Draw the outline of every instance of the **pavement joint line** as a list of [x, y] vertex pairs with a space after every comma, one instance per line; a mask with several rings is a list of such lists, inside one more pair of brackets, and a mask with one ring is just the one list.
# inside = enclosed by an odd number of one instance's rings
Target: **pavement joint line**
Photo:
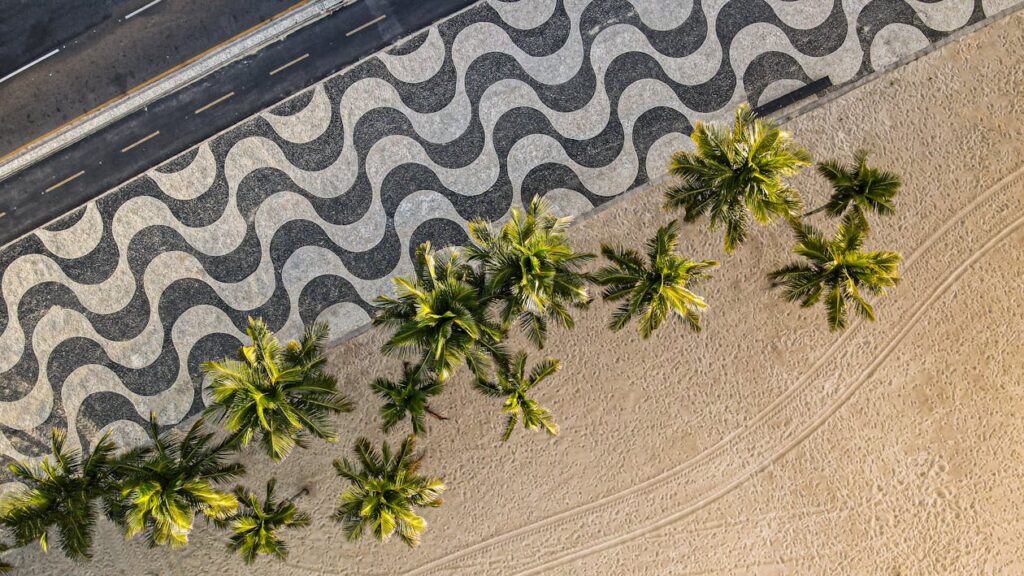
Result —
[[121, 152], [124, 153], [136, 147], [157, 136], [161, 133], [159, 130], [154, 132], [133, 143], [126, 147], [121, 149]]
[[298, 57], [271, 71], [268, 75], [272, 76], [289, 67], [308, 58], [311, 55], [308, 53], [302, 54], [304, 55]]
[[386, 18], [386, 15], [383, 14], [346, 33], [345, 36], [349, 37], [379, 22]]
[[210, 108], [226, 100], [235, 95], [234, 90], [201, 107], [193, 113], [197, 115]]
[[52, 191], [76, 179], [84, 174], [86, 170], [82, 170], [69, 177], [68, 177], [44, 190], [44, 194]]
[[133, 17], [155, 5], [161, 2], [163, 0], [153, 0], [153, 1], [130, 13], [124, 17], [124, 20], [127, 20]]
[[197, 81], [229, 64], [281, 39], [303, 27], [309, 25], [358, 0], [306, 0], [291, 7], [265, 22], [230, 39], [132, 89], [128, 93], [98, 107], [5, 155], [0, 157], [0, 181], [112, 124], [160, 99]]
[[57, 48], [38, 58], [26, 64], [1, 78], [0, 79], [0, 83], [1, 83], [9, 79], [35, 65], [58, 53], [61, 49]]

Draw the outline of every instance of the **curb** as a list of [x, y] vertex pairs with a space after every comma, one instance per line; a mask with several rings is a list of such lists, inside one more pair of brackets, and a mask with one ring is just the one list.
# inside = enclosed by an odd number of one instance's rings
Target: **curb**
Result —
[[345, 6], [352, 4], [358, 0], [306, 0], [306, 2], [290, 9], [239, 35], [151, 79], [112, 101], [101, 105], [41, 137], [0, 158], [0, 181], [136, 111], [218, 70], [228, 64], [285, 37], [295, 31], [324, 17]]

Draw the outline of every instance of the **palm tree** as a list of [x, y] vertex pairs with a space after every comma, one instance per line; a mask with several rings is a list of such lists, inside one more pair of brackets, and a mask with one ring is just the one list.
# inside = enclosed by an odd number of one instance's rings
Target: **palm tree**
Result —
[[213, 520], [224, 520], [237, 511], [239, 502], [230, 491], [216, 489], [216, 485], [244, 475], [244, 467], [239, 463], [226, 463], [225, 458], [237, 447], [233, 437], [213, 444], [213, 434], [204, 431], [204, 422], [200, 417], [184, 435], [171, 431], [160, 434], [154, 415], [151, 419], [148, 431], [152, 444], [128, 452], [115, 465], [116, 474], [122, 478], [121, 500], [115, 508], [115, 520], [126, 529], [126, 536], [130, 538], [144, 532], [150, 546], [169, 544], [173, 548], [186, 545], [197, 512]]
[[419, 355], [420, 368], [434, 373], [444, 383], [462, 363], [466, 363], [475, 375], [485, 375], [490, 367], [489, 357], [501, 365], [506, 362], [506, 355], [500, 344], [504, 334], [501, 327], [488, 317], [489, 300], [485, 293], [483, 278], [466, 263], [457, 249], [446, 255], [438, 255], [427, 241], [417, 248], [415, 260], [415, 278], [394, 278], [398, 296], [380, 296], [374, 301], [381, 308], [373, 323], [395, 329], [394, 333], [382, 347], [383, 353], [390, 354], [410, 350]]
[[867, 166], [868, 151], [860, 150], [855, 153], [853, 164], [847, 165], [837, 161], [820, 162], [817, 166], [818, 173], [830, 181], [833, 191], [830, 199], [822, 206], [805, 214], [807, 216], [823, 211], [831, 216], [839, 217], [849, 210], [854, 214], [867, 226], [866, 214], [871, 212], [881, 215], [891, 215], [894, 211], [893, 199], [900, 189], [901, 181], [898, 175]]
[[794, 175], [811, 162], [810, 154], [792, 141], [790, 135], [767, 120], [759, 119], [747, 105], [743, 104], [736, 110], [733, 128], [697, 122], [691, 136], [696, 151], [681, 151], [675, 154], [670, 163], [670, 172], [682, 180], [666, 192], [666, 208], [685, 208], [684, 221], [691, 222], [708, 213], [712, 229], [725, 228], [724, 244], [726, 252], [731, 252], [747, 238], [750, 214], [758, 224], [768, 224], [780, 216], [788, 218], [799, 215], [802, 205], [799, 194], [786, 183], [785, 179]]
[[257, 435], [266, 453], [275, 461], [281, 461], [297, 445], [305, 447], [305, 436], [311, 435], [329, 442], [337, 441], [337, 433], [331, 421], [331, 416], [352, 410], [351, 402], [337, 391], [337, 378], [324, 370], [325, 359], [322, 350], [330, 328], [325, 324], [319, 323], [307, 328], [301, 342], [292, 341], [283, 349], [263, 321], [250, 319], [247, 332], [253, 344], [240, 348], [238, 361], [206, 362], [203, 371], [213, 376], [209, 389], [212, 402], [206, 412], [223, 422], [226, 429], [237, 437], [240, 446], [245, 446]]
[[520, 419], [527, 430], [536, 430], [542, 427], [550, 436], [558, 435], [559, 429], [550, 412], [536, 401], [529, 397], [528, 393], [539, 383], [560, 370], [560, 362], [555, 359], [547, 359], [536, 365], [527, 375], [526, 370], [527, 353], [519, 352], [513, 357], [510, 369], [499, 371], [497, 382], [491, 382], [477, 378], [475, 382], [477, 389], [489, 396], [506, 398], [501, 412], [508, 414], [502, 440], [507, 442]]
[[386, 434], [399, 422], [408, 416], [411, 422], [413, 435], [426, 433], [425, 413], [439, 420], [446, 420], [447, 418], [431, 409], [429, 405], [429, 399], [444, 392], [444, 382], [421, 369], [421, 366], [404, 362], [403, 367], [403, 375], [396, 383], [382, 377], [378, 378], [371, 383], [371, 389], [386, 402], [379, 408], [383, 422], [383, 430]]
[[415, 507], [436, 507], [442, 504], [440, 495], [446, 488], [440, 478], [419, 476], [418, 469], [422, 457], [414, 457], [415, 439], [410, 435], [402, 443], [397, 452], [393, 452], [386, 441], [380, 451], [373, 448], [366, 438], [356, 440], [354, 451], [358, 461], [354, 463], [346, 459], [333, 461], [338, 475], [353, 484], [339, 495], [334, 518], [343, 525], [350, 540], [358, 539], [367, 529], [380, 541], [387, 541], [394, 533], [410, 547], [417, 546], [427, 525], [426, 521], [414, 512]]
[[251, 564], [259, 555], [272, 555], [282, 560], [286, 559], [288, 554], [287, 544], [277, 533], [280, 529], [307, 527], [311, 520], [309, 514], [302, 512], [289, 500], [274, 501], [274, 493], [277, 479], [267, 481], [265, 498], [261, 501], [257, 495], [241, 487], [236, 487], [235, 496], [241, 504], [241, 509], [225, 523], [233, 532], [228, 545], [229, 550], [239, 553], [246, 564]]
[[639, 317], [639, 332], [643, 338], [648, 338], [672, 312], [685, 319], [693, 330], [700, 331], [700, 312], [708, 307], [704, 299], [689, 290], [691, 284], [711, 277], [706, 271], [717, 266], [718, 262], [711, 260], [694, 261], [675, 254], [678, 241], [678, 223], [674, 220], [658, 229], [655, 237], [647, 241], [647, 261], [636, 251], [601, 245], [602, 254], [612, 263], [594, 273], [594, 282], [605, 287], [602, 296], [607, 302], [625, 300], [613, 314], [609, 327], [614, 331], [622, 329], [635, 317]]
[[533, 343], [542, 349], [550, 321], [571, 329], [575, 324], [568, 308], [584, 309], [591, 301], [587, 288], [587, 279], [579, 266], [594, 258], [592, 254], [574, 252], [565, 233], [572, 219], [552, 216], [541, 196], [534, 196], [525, 213], [514, 207], [511, 212], [511, 219], [495, 232], [486, 221], [479, 220], [469, 223], [469, 232], [474, 244], [468, 248], [469, 261], [480, 262], [488, 278], [487, 288], [501, 303], [500, 319], [506, 331], [516, 319]]
[[106, 434], [97, 442], [88, 456], [83, 458], [80, 452], [66, 449], [64, 432], [54, 429], [51, 440], [53, 460], [46, 456], [38, 466], [25, 463], [13, 463], [8, 466], [9, 471], [26, 486], [4, 500], [0, 506], [0, 523], [11, 532], [16, 546], [23, 546], [37, 540], [44, 551], [49, 549], [49, 529], [55, 528], [60, 537], [61, 548], [67, 557], [77, 561], [90, 559], [97, 516], [96, 501], [111, 502], [116, 491], [111, 476], [111, 459], [116, 447]]
[[794, 222], [793, 227], [797, 240], [794, 252], [808, 260], [807, 264], [792, 264], [768, 274], [773, 287], [781, 287], [786, 301], [800, 301], [803, 308], [816, 304], [824, 294], [830, 331], [843, 330], [847, 324], [847, 310], [850, 305], [863, 317], [872, 322], [876, 317], [873, 307], [865, 300], [862, 290], [874, 295], [882, 295], [888, 287], [896, 286], [900, 278], [898, 266], [902, 258], [899, 253], [888, 251], [862, 251], [866, 231], [859, 216], [851, 212], [845, 216], [834, 238], [829, 240], [811, 226]]

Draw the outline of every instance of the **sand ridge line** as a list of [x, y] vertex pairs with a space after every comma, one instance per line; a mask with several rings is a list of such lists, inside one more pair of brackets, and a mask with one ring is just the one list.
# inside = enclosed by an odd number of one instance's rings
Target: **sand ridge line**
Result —
[[626, 543], [644, 535], [661, 529], [704, 508], [732, 492], [758, 473], [764, 470], [796, 448], [827, 422], [863, 385], [888, 358], [918, 323], [923, 316], [944, 293], [957, 282], [966, 270], [1024, 224], [1023, 214], [989, 240], [959, 265], [941, 284], [934, 288], [929, 297], [916, 308], [912, 316], [876, 358], [842, 393], [834, 402], [780, 449], [758, 464], [749, 468], [732, 481], [686, 508], [646, 526], [574, 551], [514, 574], [514, 576], [528, 576]]
[[[857, 331], [865, 322], [857, 317], [848, 329], [823, 352], [799, 380], [745, 424], [699, 454], [664, 472], [624, 490], [603, 497], [581, 506], [564, 511], [537, 522], [500, 534], [482, 542], [426, 563], [407, 573], [410, 576], [428, 573], [446, 563], [475, 554], [509, 539], [534, 531], [539, 528], [559, 526], [579, 515], [621, 499], [641, 495], [705, 462], [738, 439], [754, 431], [757, 426], [776, 414], [792, 396], [805, 387], [812, 378]], [[943, 223], [904, 260], [904, 271], [911, 269], [914, 263], [953, 227], [1005, 186], [1024, 175], [1024, 164], [985, 190]]]

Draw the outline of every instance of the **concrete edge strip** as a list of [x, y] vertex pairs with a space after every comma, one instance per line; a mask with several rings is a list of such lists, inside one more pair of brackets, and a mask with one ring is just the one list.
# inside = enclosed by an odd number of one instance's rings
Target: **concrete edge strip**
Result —
[[177, 69], [144, 84], [138, 89], [82, 115], [50, 133], [12, 153], [5, 159], [0, 159], [0, 181], [136, 111], [216, 71], [230, 63], [285, 37], [297, 30], [316, 21], [345, 6], [352, 4], [358, 0], [314, 0], [233, 39]]

